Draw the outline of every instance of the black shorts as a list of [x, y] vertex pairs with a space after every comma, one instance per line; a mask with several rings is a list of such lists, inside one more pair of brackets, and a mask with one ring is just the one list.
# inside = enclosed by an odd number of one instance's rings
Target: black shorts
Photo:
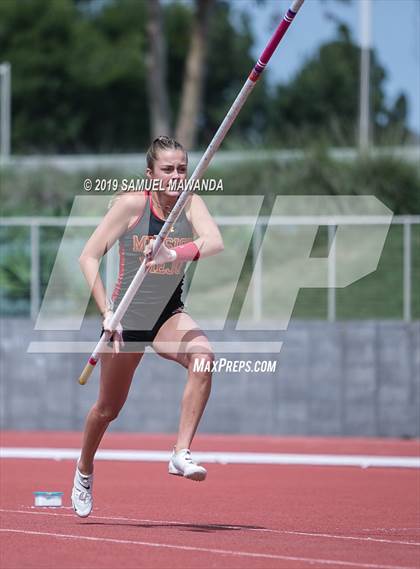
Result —
[[[162, 325], [171, 317], [176, 314], [184, 312], [184, 305], [182, 304], [175, 306], [167, 306], [158, 319], [152, 329], [148, 330], [141, 330], [123, 329], [122, 337], [124, 342], [124, 347], [120, 347], [122, 352], [138, 352], [143, 351], [148, 346], [152, 345], [155, 338]], [[108, 344], [112, 346], [112, 339]], [[102, 327], [101, 337], [104, 331]]]

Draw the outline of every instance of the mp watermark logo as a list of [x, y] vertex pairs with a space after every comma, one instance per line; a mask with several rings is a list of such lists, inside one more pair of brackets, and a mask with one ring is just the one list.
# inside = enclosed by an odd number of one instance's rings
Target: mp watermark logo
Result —
[[[221, 230], [225, 247], [222, 253], [191, 264], [188, 270], [188, 290], [185, 301], [188, 312], [204, 329], [214, 332], [230, 330], [211, 343], [216, 353], [279, 353], [282, 342], [268, 341], [269, 335], [263, 332], [287, 330], [299, 291], [306, 288], [344, 288], [375, 271], [378, 264], [392, 219], [392, 212], [374, 196], [278, 196], [269, 216], [260, 216], [263, 196], [231, 196], [214, 194], [202, 197]], [[35, 326], [35, 330], [62, 331], [80, 330], [91, 295], [79, 267], [78, 258], [97, 221], [107, 212], [110, 197], [89, 194], [76, 198], [64, 232]], [[30, 352], [78, 352], [89, 353], [99, 339], [95, 336], [91, 342], [58, 341], [32, 342], [29, 347]], [[118, 242], [103, 259], [100, 269], [109, 297], [118, 277]], [[241, 297], [240, 309], [238, 314], [237, 287], [249, 251], [252, 251], [252, 274], [248, 280], [246, 293]], [[330, 238], [328, 249], [324, 257], [314, 257], [312, 253], [319, 228], [328, 225]], [[234, 322], [228, 319], [234, 299], [238, 316]], [[167, 291], [169, 301], [171, 291]]]

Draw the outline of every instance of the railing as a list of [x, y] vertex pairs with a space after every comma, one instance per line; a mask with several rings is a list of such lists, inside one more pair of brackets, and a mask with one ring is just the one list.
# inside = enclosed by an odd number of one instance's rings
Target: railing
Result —
[[[62, 171], [71, 172], [91, 171], [100, 168], [115, 168], [119, 170], [124, 169], [137, 172], [140, 164], [144, 164], [146, 159], [145, 153], [128, 154], [119, 154], [41, 155], [25, 156], [13, 155], [3, 158], [2, 164], [9, 167], [28, 170], [51, 167]], [[306, 150], [297, 149], [271, 150], [267, 149], [259, 150], [255, 149], [251, 151], [233, 151], [219, 150], [212, 161], [212, 165], [217, 167], [233, 164], [237, 162], [273, 160], [281, 164], [295, 160], [302, 160], [307, 154]], [[418, 164], [420, 159], [420, 145], [404, 146], [371, 147], [368, 154], [374, 158], [383, 157], [389, 157]], [[360, 154], [359, 149], [352, 147], [330, 148], [327, 153], [331, 159], [343, 161], [353, 161], [359, 158]], [[189, 164], [192, 168], [197, 164], [202, 154], [198, 152], [189, 152]]]
[[[328, 240], [330, 253], [328, 259], [327, 315], [328, 321], [332, 322], [336, 320], [336, 261], [333, 243], [336, 227], [343, 224], [352, 225], [373, 225], [389, 223], [389, 218], [377, 216], [282, 216], [261, 217], [255, 222], [255, 217], [241, 216], [216, 216], [215, 221], [220, 227], [227, 226], [256, 226], [252, 238], [253, 264], [253, 317], [256, 321], [262, 318], [263, 297], [262, 290], [263, 257], [261, 247], [264, 228], [268, 226], [287, 226], [310, 225], [326, 226], [328, 230]], [[100, 218], [92, 217], [74, 217], [70, 219], [66, 217], [0, 217], [0, 227], [30, 227], [30, 314], [32, 319], [36, 319], [41, 304], [40, 259], [40, 227], [64, 227], [68, 225], [84, 227], [94, 227], [100, 222]], [[407, 322], [412, 321], [412, 225], [420, 225], [420, 216], [393, 216], [392, 225], [403, 225], [403, 254], [402, 258], [403, 280], [403, 319]]]

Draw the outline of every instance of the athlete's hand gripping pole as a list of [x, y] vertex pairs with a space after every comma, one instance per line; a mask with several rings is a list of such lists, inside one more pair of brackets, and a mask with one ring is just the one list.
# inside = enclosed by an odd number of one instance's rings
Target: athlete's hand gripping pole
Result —
[[[261, 55], [225, 117], [186, 185], [178, 198], [176, 203], [155, 241], [151, 255], [148, 260], [152, 260], [178, 218], [193, 193], [194, 182], [202, 176], [236, 118], [249, 95], [265, 68], [295, 16], [305, 0], [294, 0]], [[146, 268], [146, 261], [144, 260], [120, 303], [111, 320], [110, 325], [113, 330], [119, 324], [132, 300], [148, 272]], [[79, 379], [81, 386], [86, 383], [107, 343], [104, 333], [102, 335]]]

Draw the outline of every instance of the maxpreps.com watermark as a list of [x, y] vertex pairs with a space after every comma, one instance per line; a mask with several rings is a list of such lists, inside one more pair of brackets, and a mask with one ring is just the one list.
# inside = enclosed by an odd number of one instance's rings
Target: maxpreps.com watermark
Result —
[[[124, 192], [161, 191], [165, 189], [163, 181], [159, 179], [137, 178], [126, 178], [122, 179], [114, 178], [95, 178], [97, 179], [86, 178], [83, 183], [83, 187], [86, 192], [115, 192], [119, 191]], [[170, 181], [168, 185], [170, 190], [177, 190], [181, 191], [185, 190], [193, 192], [216, 192], [223, 191], [223, 180], [210, 178], [208, 179], [193, 179], [181, 181]]]
[[205, 358], [198, 358], [194, 360], [193, 367], [193, 371], [200, 373], [207, 372], [216, 373], [220, 372], [231, 373], [239, 373], [243, 372], [248, 373], [272, 373], [276, 372], [277, 360], [230, 360], [226, 358], [222, 358], [211, 361]]

